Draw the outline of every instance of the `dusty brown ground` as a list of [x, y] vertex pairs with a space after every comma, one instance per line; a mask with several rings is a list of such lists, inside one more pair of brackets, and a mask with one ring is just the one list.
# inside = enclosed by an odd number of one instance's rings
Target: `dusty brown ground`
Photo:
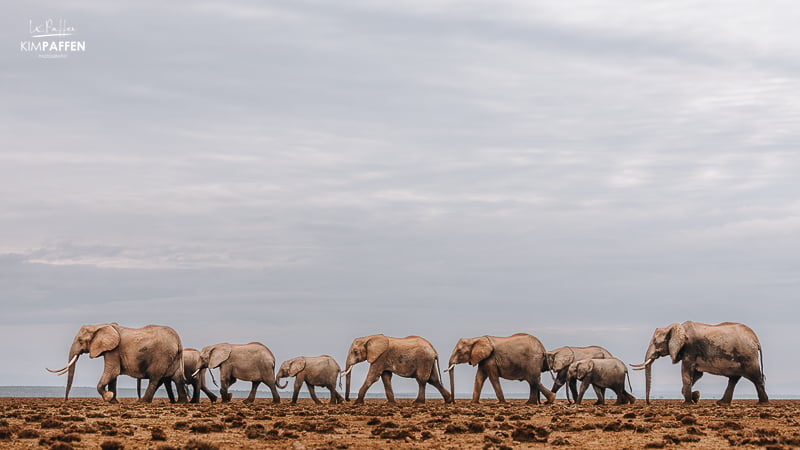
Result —
[[430, 400], [425, 406], [415, 406], [403, 399], [397, 406], [389, 406], [382, 400], [369, 400], [366, 405], [315, 405], [307, 399], [294, 406], [287, 402], [274, 406], [264, 398], [249, 406], [238, 399], [228, 404], [211, 404], [206, 400], [198, 405], [173, 405], [159, 398], [151, 404], [141, 404], [132, 399], [124, 399], [117, 405], [106, 404], [99, 399], [72, 399], [66, 403], [59, 399], [29, 398], [0, 398], [0, 448], [208, 449], [221, 448], [498, 448], [549, 446], [593, 448], [715, 448], [737, 446], [781, 448], [800, 447], [800, 400], [776, 400], [765, 406], [759, 406], [752, 400], [735, 401], [732, 407], [717, 407], [712, 400], [701, 400], [699, 405], [685, 406], [679, 401], [654, 401], [653, 405], [614, 406], [568, 405], [562, 400], [555, 405], [529, 406], [517, 399], [504, 406], [490, 400], [476, 406], [460, 399], [455, 405], [444, 405], [441, 400]]

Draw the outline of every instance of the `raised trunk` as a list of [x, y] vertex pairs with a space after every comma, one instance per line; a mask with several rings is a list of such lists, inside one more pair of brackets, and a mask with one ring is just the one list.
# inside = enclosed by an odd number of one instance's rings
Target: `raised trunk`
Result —
[[648, 364], [647, 364], [645, 368], [646, 388], [646, 404], [650, 404], [651, 379], [651, 374], [652, 362]]

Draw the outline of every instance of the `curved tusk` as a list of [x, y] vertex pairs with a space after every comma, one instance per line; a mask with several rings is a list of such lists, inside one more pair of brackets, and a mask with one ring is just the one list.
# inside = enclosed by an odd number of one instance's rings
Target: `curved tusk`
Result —
[[344, 372], [343, 372], [340, 374], [340, 378], [345, 376], [350, 373], [353, 367], [352, 365], [350, 368], [349, 368]]
[[47, 371], [61, 375], [64, 372], [68, 370], [70, 366], [74, 364], [78, 357], [78, 355], [74, 355], [73, 357], [66, 366], [62, 368], [57, 370], [53, 370], [48, 368], [46, 368]]
[[654, 361], [653, 358], [648, 358], [644, 363], [638, 364], [628, 364], [632, 367], [640, 367], [642, 368], [646, 366]]
[[455, 364], [451, 364], [448, 368], [443, 371], [444, 372], [448, 372], [452, 370], [455, 366]]
[[191, 378], [193, 378], [199, 373], [201, 369], [198, 369], [191, 374]]

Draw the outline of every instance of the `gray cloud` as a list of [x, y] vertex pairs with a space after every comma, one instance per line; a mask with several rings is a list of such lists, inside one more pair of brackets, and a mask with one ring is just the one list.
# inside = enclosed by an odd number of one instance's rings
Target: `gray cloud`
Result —
[[[682, 320], [746, 322], [762, 336], [771, 392], [794, 393], [786, 336], [795, 332], [799, 214], [796, 153], [798, 116], [795, 23], [784, 14], [726, 4], [616, 5], [586, 2], [577, 7], [529, 2], [475, 5], [278, 2], [223, 5], [213, 3], [29, 3], [10, 7], [0, 22], [0, 40], [11, 44], [0, 55], [0, 132], [5, 137], [0, 156], [0, 301], [4, 306], [0, 330], [7, 351], [22, 333], [36, 348], [17, 366], [0, 368], [0, 384], [57, 384], [40, 367], [61, 361], [71, 335], [81, 323], [116, 321], [125, 324], [167, 323], [179, 330], [188, 345], [199, 347], [217, 341], [263, 340], [281, 357], [328, 352], [340, 358], [352, 337], [375, 332], [429, 336], [445, 358], [458, 336], [529, 331], [549, 346], [601, 343], [628, 361], [640, 359], [653, 328]], [[41, 61], [13, 47], [26, 36], [29, 18], [66, 17], [87, 42], [87, 52], [58, 61]], [[676, 368], [661, 367], [656, 379], [678, 392]], [[94, 385], [97, 370], [79, 369], [82, 384]], [[469, 390], [469, 377], [460, 374], [460, 389]]]

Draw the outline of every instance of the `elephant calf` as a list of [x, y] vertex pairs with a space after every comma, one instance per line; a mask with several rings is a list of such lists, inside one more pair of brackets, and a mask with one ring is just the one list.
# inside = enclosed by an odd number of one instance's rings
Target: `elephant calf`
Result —
[[314, 402], [320, 405], [321, 401], [317, 398], [314, 386], [326, 387], [330, 392], [330, 404], [342, 403], [343, 398], [336, 390], [336, 383], [338, 376], [341, 371], [340, 367], [334, 359], [326, 354], [318, 357], [297, 357], [283, 362], [276, 375], [276, 385], [283, 390], [288, 384], [288, 379], [281, 387], [280, 382], [281, 378], [295, 377], [294, 388], [292, 398], [292, 404], [296, 404], [301, 386], [305, 383]]
[[[567, 380], [576, 379], [581, 381], [581, 386], [577, 397], [574, 402], [579, 405], [587, 389], [591, 385], [595, 388], [598, 398], [595, 404], [600, 405], [604, 404], [604, 394], [606, 387], [611, 389], [617, 394], [617, 400], [616, 404], [634, 403], [635, 397], [623, 389], [627, 373], [627, 369], [624, 363], [616, 358], [608, 358], [606, 359], [589, 359], [574, 362], [569, 366]], [[628, 382], [630, 386], [629, 378]]]
[[273, 403], [280, 403], [280, 397], [276, 387], [274, 370], [275, 364], [275, 358], [272, 352], [264, 345], [258, 342], [252, 342], [247, 344], [236, 344], [222, 343], [204, 347], [200, 353], [200, 365], [192, 375], [197, 375], [203, 368], [213, 369], [219, 367], [220, 395], [222, 402], [230, 402], [232, 395], [227, 388], [238, 380], [251, 381], [251, 392], [243, 402], [252, 403], [255, 399], [259, 383], [265, 383], [271, 391]]

